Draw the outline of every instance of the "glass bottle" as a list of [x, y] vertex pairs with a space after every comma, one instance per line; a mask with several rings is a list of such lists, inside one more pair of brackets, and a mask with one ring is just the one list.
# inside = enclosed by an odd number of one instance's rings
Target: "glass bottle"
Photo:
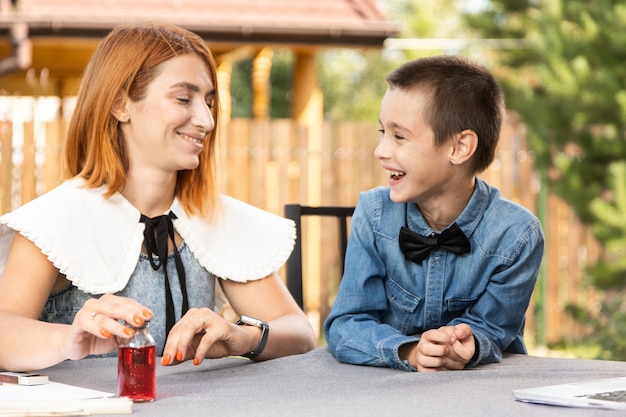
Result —
[[118, 396], [123, 396], [128, 397], [135, 402], [140, 402], [153, 401], [156, 396], [156, 346], [155, 341], [149, 330], [149, 323], [147, 320], [144, 325], [140, 327], [128, 326], [135, 330], [134, 336], [128, 339], [124, 339], [120, 341], [118, 349]]

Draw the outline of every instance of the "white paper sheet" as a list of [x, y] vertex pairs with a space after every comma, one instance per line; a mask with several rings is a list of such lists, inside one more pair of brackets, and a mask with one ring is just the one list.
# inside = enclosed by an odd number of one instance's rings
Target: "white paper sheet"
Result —
[[115, 395], [111, 393], [74, 386], [50, 381], [45, 384], [28, 386], [24, 385], [8, 384], [4, 384], [0, 385], [0, 401], [7, 400], [60, 400], [81, 399], [110, 397]]
[[49, 382], [45, 384], [28, 386], [12, 384], [0, 384], [0, 417], [11, 416], [77, 416], [95, 414], [132, 414], [133, 401], [126, 397], [116, 397], [112, 393], [54, 382]]

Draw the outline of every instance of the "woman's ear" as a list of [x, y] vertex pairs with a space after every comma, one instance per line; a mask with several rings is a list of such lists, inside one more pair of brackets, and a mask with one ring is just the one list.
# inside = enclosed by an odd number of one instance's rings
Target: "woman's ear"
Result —
[[459, 165], [468, 161], [474, 154], [478, 145], [478, 136], [473, 130], [467, 129], [455, 135], [452, 151], [450, 158], [451, 163], [455, 165]]
[[126, 93], [120, 92], [118, 95], [113, 105], [111, 112], [112, 114], [119, 122], [124, 123], [130, 121], [130, 113], [128, 109], [128, 99]]

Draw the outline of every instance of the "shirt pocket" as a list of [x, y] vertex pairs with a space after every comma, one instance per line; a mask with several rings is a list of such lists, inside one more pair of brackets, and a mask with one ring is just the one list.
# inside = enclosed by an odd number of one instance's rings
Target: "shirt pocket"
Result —
[[384, 315], [383, 322], [407, 334], [411, 324], [413, 316], [421, 300], [421, 298], [408, 291], [391, 278], [388, 278], [385, 283], [388, 308]]
[[446, 301], [446, 307], [443, 319], [443, 323], [448, 323], [452, 320], [463, 315], [466, 311], [469, 308], [476, 304], [478, 297], [473, 297], [471, 298], [451, 298]]

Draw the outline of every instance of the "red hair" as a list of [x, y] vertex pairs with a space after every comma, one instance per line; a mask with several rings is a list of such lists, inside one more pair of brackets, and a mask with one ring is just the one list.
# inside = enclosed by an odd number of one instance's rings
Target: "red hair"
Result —
[[[68, 178], [79, 176], [86, 180], [86, 186], [92, 188], [103, 186], [109, 188], [105, 196], [109, 197], [124, 187], [129, 164], [124, 139], [117, 119], [113, 116], [112, 111], [119, 96], [123, 91], [133, 101], [141, 101], [148, 85], [158, 74], [160, 64], [180, 55], [193, 54], [201, 58], [206, 65], [215, 89], [215, 99], [211, 110], [214, 120], [218, 120], [219, 107], [216, 67], [212, 54], [199, 36], [176, 26], [165, 24], [134, 24], [118, 26], [99, 45], [87, 66], [81, 82], [76, 106], [70, 122], [65, 149], [65, 174]], [[217, 124], [208, 134], [201, 152], [199, 166], [192, 170], [182, 170], [178, 172], [175, 194], [188, 214], [209, 214], [216, 208], [218, 199], [215, 175], [215, 159]]]

